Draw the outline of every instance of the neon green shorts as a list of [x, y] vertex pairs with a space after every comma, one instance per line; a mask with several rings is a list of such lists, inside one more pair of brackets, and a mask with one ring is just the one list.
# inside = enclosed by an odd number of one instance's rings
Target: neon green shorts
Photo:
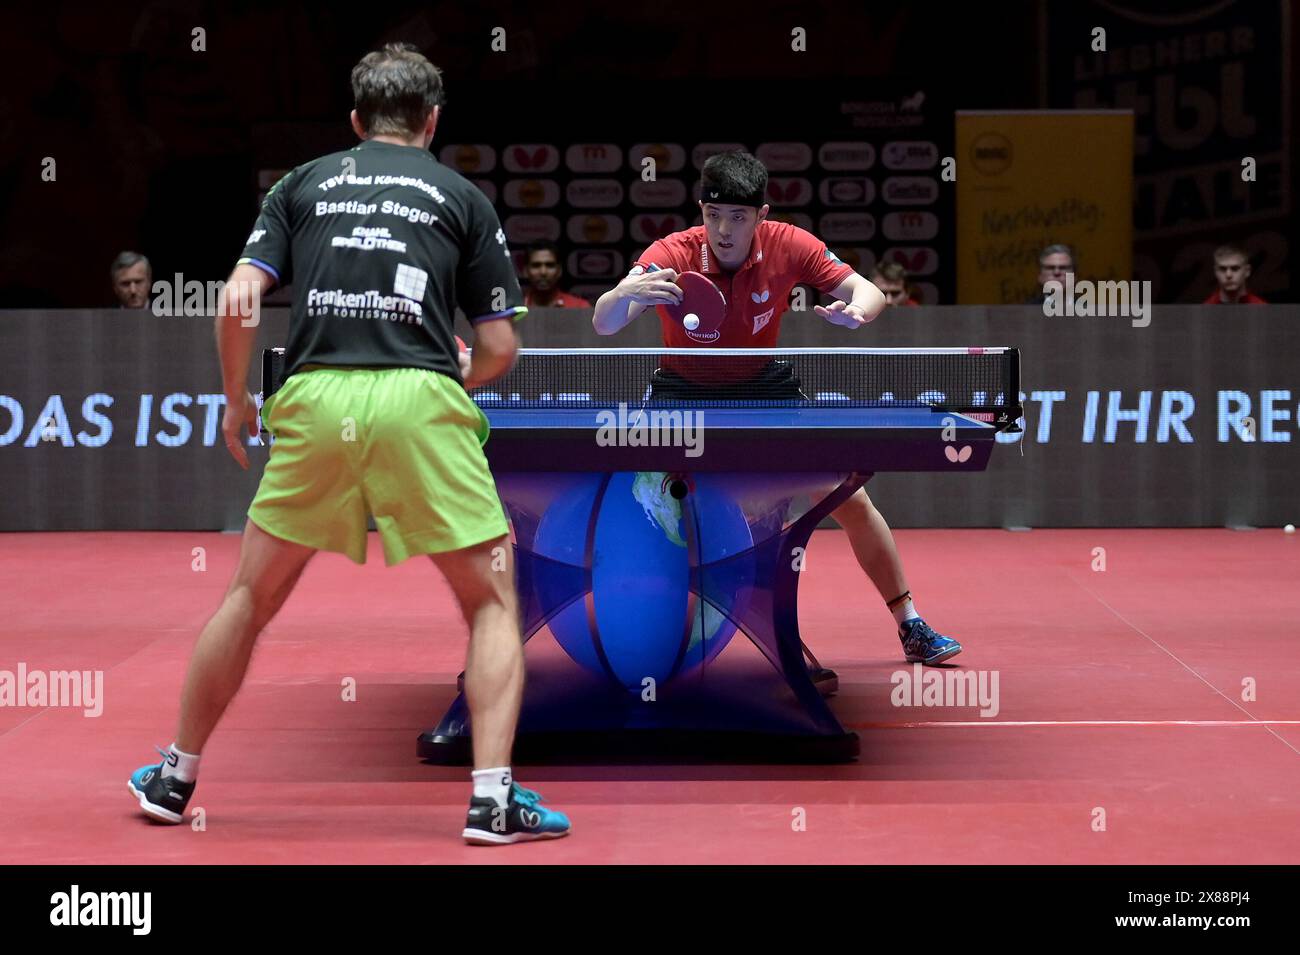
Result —
[[367, 515], [373, 516], [390, 566], [415, 555], [457, 550], [507, 535], [508, 527], [482, 447], [490, 431], [486, 417], [455, 380], [431, 371], [411, 368], [381, 369], [314, 366], [291, 376], [263, 407], [263, 424], [276, 439], [249, 513], [250, 519], [269, 534], [313, 548], [343, 553], [358, 564], [366, 561]]

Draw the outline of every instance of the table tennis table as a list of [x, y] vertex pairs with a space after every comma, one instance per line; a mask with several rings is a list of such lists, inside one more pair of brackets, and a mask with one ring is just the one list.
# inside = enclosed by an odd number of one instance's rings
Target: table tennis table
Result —
[[[704, 435], [705, 453], [689, 458], [681, 450], [661, 446], [599, 445], [593, 440], [601, 415], [632, 428], [645, 421], [648, 429], [657, 415], [671, 415], [671, 409], [643, 407], [631, 408], [522, 409], [480, 402], [493, 432], [485, 450], [494, 472], [535, 469], [541, 460], [550, 471], [687, 469], [693, 471], [741, 470], [760, 472], [789, 471], [794, 460], [801, 470], [881, 472], [886, 471], [982, 470], [988, 465], [997, 425], [933, 407], [774, 407], [770, 405], [696, 409]], [[971, 446], [971, 457], [952, 462], [943, 455], [945, 445]], [[939, 440], [945, 427], [952, 430], [948, 441]]]
[[[986, 468], [999, 432], [1020, 430], [1019, 354], [1014, 348], [945, 349], [786, 349], [769, 356], [798, 370], [798, 398], [746, 393], [744, 384], [701, 401], [657, 400], [644, 382], [675, 353], [666, 349], [524, 349], [509, 376], [473, 394], [492, 427], [485, 451], [511, 522], [528, 676], [514, 754], [519, 762], [670, 759], [675, 761], [832, 762], [856, 758], [859, 739], [840, 724], [809, 672], [816, 661], [799, 632], [797, 596], [802, 564], [789, 558], [805, 551], [814, 530], [877, 472], [977, 472]], [[674, 675], [646, 702], [600, 643], [600, 515], [612, 489], [649, 476], [663, 485], [679, 522], [687, 567], [678, 578], [689, 592], [689, 613], [720, 615], [760, 653], [742, 664], [727, 655], [691, 661], [699, 620], [686, 620], [681, 631], [645, 637], [680, 642]], [[469, 762], [471, 725], [463, 694], [417, 744], [421, 758], [450, 765]], [[563, 615], [585, 612], [595, 648], [585, 668], [536, 640]], [[747, 547], [711, 557], [706, 546], [719, 500], [735, 501], [748, 525]], [[543, 544], [549, 514], [577, 507], [567, 542]], [[687, 349], [693, 360], [735, 361], [739, 350]], [[277, 375], [272, 355], [263, 372], [273, 384]]]

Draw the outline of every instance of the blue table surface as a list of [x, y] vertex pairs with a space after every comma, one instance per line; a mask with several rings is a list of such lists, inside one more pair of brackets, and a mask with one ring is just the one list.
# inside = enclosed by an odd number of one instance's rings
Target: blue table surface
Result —
[[[736, 408], [691, 408], [701, 416], [696, 422], [706, 428], [753, 429], [776, 428], [858, 428], [869, 429], [926, 428], [940, 429], [950, 424], [961, 430], [993, 430], [993, 425], [952, 412], [943, 412], [925, 408], [843, 408], [823, 407], [777, 408], [768, 407], [756, 409]], [[493, 429], [594, 429], [607, 422], [597, 420], [602, 408], [541, 409], [513, 408], [488, 403], [482, 406]], [[614, 413], [612, 424], [634, 426], [643, 420], [647, 427], [652, 424], [651, 412], [682, 410], [661, 406], [643, 409], [628, 407], [621, 420], [617, 409], [602, 409]]]

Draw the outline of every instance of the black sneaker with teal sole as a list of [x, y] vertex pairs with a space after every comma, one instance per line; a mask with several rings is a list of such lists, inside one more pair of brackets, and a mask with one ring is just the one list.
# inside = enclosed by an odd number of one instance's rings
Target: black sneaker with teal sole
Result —
[[907, 621], [901, 625], [899, 634], [907, 662], [933, 665], [947, 660], [962, 652], [962, 646], [956, 641], [938, 633], [928, 626], [923, 619], [918, 617]]
[[142, 767], [134, 772], [128, 781], [129, 791], [137, 798], [144, 813], [155, 820], [170, 824], [178, 824], [184, 821], [184, 812], [195, 788], [195, 782], [183, 782], [174, 777], [164, 777], [161, 771], [167, 760], [174, 758], [166, 751], [159, 749], [164, 758], [163, 763]]
[[503, 845], [526, 841], [560, 838], [569, 834], [571, 826], [568, 817], [541, 804], [541, 794], [512, 783], [507, 806], [502, 808], [491, 797], [475, 797], [471, 799], [463, 836], [470, 845]]

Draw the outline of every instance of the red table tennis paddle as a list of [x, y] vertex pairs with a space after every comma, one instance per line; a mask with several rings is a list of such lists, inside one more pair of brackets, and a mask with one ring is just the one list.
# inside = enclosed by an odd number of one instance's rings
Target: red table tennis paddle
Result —
[[726, 315], [726, 299], [710, 279], [701, 273], [690, 271], [679, 274], [675, 282], [683, 291], [681, 303], [665, 305], [667, 312], [675, 321], [682, 322], [687, 331], [699, 335], [707, 335], [717, 331]]

